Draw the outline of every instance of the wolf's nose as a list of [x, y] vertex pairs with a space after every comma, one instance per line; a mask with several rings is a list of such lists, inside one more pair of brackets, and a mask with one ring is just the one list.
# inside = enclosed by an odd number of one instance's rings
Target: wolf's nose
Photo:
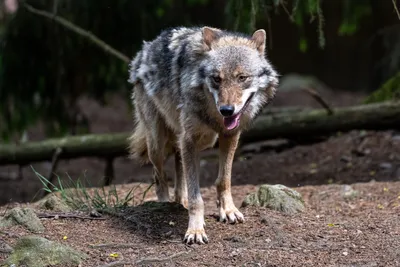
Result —
[[226, 117], [232, 116], [234, 112], [234, 106], [228, 105], [224, 105], [226, 106], [221, 106], [219, 109], [221, 114]]

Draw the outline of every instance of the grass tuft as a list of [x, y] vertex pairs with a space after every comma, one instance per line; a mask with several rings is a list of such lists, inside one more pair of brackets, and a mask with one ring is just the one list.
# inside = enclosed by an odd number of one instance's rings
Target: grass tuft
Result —
[[49, 193], [58, 193], [68, 206], [69, 206], [75, 210], [90, 211], [94, 209], [100, 212], [110, 210], [118, 210], [128, 206], [133, 199], [133, 194], [140, 184], [132, 188], [123, 198], [119, 198], [115, 185], [111, 185], [107, 191], [105, 187], [93, 189], [92, 195], [88, 192], [87, 188], [80, 178], [75, 182], [68, 174], [68, 181], [62, 181], [60, 177], [57, 175], [57, 180], [55, 184], [51, 182], [41, 174], [39, 173], [31, 166], [32, 170], [39, 179], [43, 186], [43, 190]]

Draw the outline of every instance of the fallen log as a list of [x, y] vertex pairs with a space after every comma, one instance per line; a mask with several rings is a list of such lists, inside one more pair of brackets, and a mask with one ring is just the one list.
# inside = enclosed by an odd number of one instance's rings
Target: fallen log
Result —
[[[330, 135], [339, 131], [344, 132], [356, 129], [373, 130], [400, 129], [400, 102], [386, 102], [381, 103], [335, 109], [333, 114], [328, 115], [325, 109], [307, 110], [296, 113], [277, 113], [273, 115], [263, 115], [256, 119], [252, 128], [242, 134], [241, 144], [243, 144], [277, 138], [294, 139], [308, 138], [314, 136]], [[51, 161], [55, 151], [60, 148], [63, 150], [58, 159], [68, 159], [84, 157], [113, 158], [127, 155], [127, 138], [130, 133], [114, 133], [112, 134], [94, 134], [79, 136], [71, 136], [55, 139], [50, 139], [38, 142], [30, 142], [19, 145], [0, 145], [0, 165], [15, 164], [21, 165], [44, 161]]]
[[261, 116], [255, 120], [253, 127], [242, 136], [241, 143], [247, 143], [271, 139], [277, 139], [281, 138], [288, 139], [297, 139], [330, 135], [336, 132], [345, 132], [357, 129], [370, 130], [377, 130], [400, 129], [400, 101], [389, 101], [387, 102], [341, 108], [334, 109], [334, 114], [328, 115], [325, 109], [318, 109], [301, 111], [297, 113], [291, 113], [288, 117], [288, 113], [277, 113], [270, 116]]

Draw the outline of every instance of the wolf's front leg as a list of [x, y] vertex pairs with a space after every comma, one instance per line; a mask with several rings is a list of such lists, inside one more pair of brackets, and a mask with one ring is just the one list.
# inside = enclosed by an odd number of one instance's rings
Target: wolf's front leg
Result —
[[225, 136], [222, 134], [220, 134], [219, 139], [219, 171], [218, 178], [216, 181], [217, 192], [218, 198], [217, 203], [219, 211], [220, 221], [224, 221], [226, 220], [232, 223], [240, 222], [244, 222], [244, 217], [242, 213], [235, 207], [232, 196], [231, 191], [231, 176], [233, 160], [234, 156], [237, 146], [240, 135], [240, 133], [233, 136]]
[[183, 175], [187, 180], [188, 198], [189, 221], [187, 230], [183, 241], [189, 244], [194, 243], [201, 244], [208, 243], [208, 238], [204, 229], [205, 222], [204, 221], [204, 204], [201, 196], [199, 182], [198, 178], [199, 174], [199, 157], [195, 141], [192, 136], [183, 135], [180, 141], [183, 169]]

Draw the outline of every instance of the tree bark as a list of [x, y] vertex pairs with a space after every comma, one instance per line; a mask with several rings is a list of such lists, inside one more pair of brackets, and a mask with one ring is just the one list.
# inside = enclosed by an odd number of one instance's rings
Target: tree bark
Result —
[[[339, 131], [344, 132], [356, 129], [375, 130], [400, 129], [400, 102], [397, 101], [334, 109], [334, 114], [328, 115], [325, 109], [307, 110], [295, 113], [291, 112], [275, 113], [272, 115], [262, 115], [256, 119], [252, 127], [243, 133], [240, 142], [242, 144], [277, 138], [298, 139], [328, 135], [335, 133]], [[128, 155], [128, 144], [127, 139], [130, 133], [117, 133], [113, 134], [94, 134], [79, 136], [72, 136], [56, 139], [50, 139], [38, 142], [31, 142], [19, 145], [0, 145], [0, 165], [15, 164], [29, 164], [34, 162], [47, 161], [51, 161], [54, 152], [57, 148], [61, 148], [63, 152], [60, 156], [60, 159], [67, 159], [85, 157], [97, 157], [106, 159]]]
[[295, 139], [308, 138], [308, 137], [329, 135], [336, 132], [345, 132], [357, 129], [370, 130], [377, 130], [400, 129], [400, 101], [392, 101], [388, 102], [380, 103], [333, 109], [334, 114], [328, 115], [325, 109], [318, 109], [301, 111], [297, 113], [292, 112], [276, 113], [271, 116], [261, 116], [255, 120], [253, 127], [248, 131], [244, 133], [241, 139], [241, 143], [247, 143], [278, 138]]

